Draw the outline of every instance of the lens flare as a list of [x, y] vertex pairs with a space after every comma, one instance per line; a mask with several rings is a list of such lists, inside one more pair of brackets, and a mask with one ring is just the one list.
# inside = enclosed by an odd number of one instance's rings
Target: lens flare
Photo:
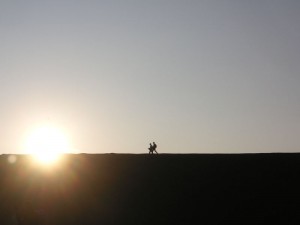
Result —
[[16, 163], [17, 159], [18, 158], [14, 155], [9, 155], [8, 157], [8, 161], [11, 165], [12, 164]]

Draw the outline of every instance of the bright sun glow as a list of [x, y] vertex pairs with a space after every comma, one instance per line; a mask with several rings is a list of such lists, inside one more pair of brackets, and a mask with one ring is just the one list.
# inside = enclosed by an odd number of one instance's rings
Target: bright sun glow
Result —
[[51, 164], [58, 160], [61, 154], [69, 152], [69, 144], [67, 139], [64, 133], [60, 130], [56, 128], [48, 126], [38, 128], [31, 133], [27, 139], [26, 144], [26, 152], [33, 155], [35, 159], [39, 162], [43, 164]]

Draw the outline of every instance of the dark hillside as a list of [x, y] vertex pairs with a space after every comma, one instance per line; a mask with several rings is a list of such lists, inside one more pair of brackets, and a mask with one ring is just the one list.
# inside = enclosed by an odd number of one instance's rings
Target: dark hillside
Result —
[[300, 224], [300, 154], [262, 154], [224, 155], [170, 155], [166, 154], [154, 155], [107, 154], [101, 155], [79, 154], [81, 155], [66, 155], [61, 163], [51, 170], [43, 169], [39, 166], [33, 164], [27, 156], [18, 156], [17, 162], [13, 164], [8, 163], [6, 154], [0, 157], [0, 225], [13, 224], [13, 218], [23, 218], [23, 224], [44, 224], [141, 224], [145, 225], [150, 224], [266, 224]]

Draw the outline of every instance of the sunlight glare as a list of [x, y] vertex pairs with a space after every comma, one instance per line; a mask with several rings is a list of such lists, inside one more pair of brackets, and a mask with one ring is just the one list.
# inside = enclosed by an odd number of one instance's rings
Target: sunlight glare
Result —
[[51, 164], [55, 162], [59, 159], [61, 154], [69, 152], [69, 144], [67, 139], [64, 133], [60, 130], [54, 127], [47, 126], [38, 128], [31, 133], [27, 139], [26, 144], [26, 151], [30, 154], [39, 162], [43, 164]]

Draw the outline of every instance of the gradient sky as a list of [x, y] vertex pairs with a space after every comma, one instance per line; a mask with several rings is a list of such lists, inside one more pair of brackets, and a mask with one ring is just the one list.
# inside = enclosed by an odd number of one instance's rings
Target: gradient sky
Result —
[[0, 153], [21, 153], [26, 135], [39, 124], [53, 124], [63, 130], [69, 137], [76, 152], [101, 153], [146, 153], [150, 141], [158, 142], [158, 153], [217, 153], [276, 152], [295, 152], [300, 150], [300, 5], [300, 0], [142, 0], [25, 0], [0, 0]]

